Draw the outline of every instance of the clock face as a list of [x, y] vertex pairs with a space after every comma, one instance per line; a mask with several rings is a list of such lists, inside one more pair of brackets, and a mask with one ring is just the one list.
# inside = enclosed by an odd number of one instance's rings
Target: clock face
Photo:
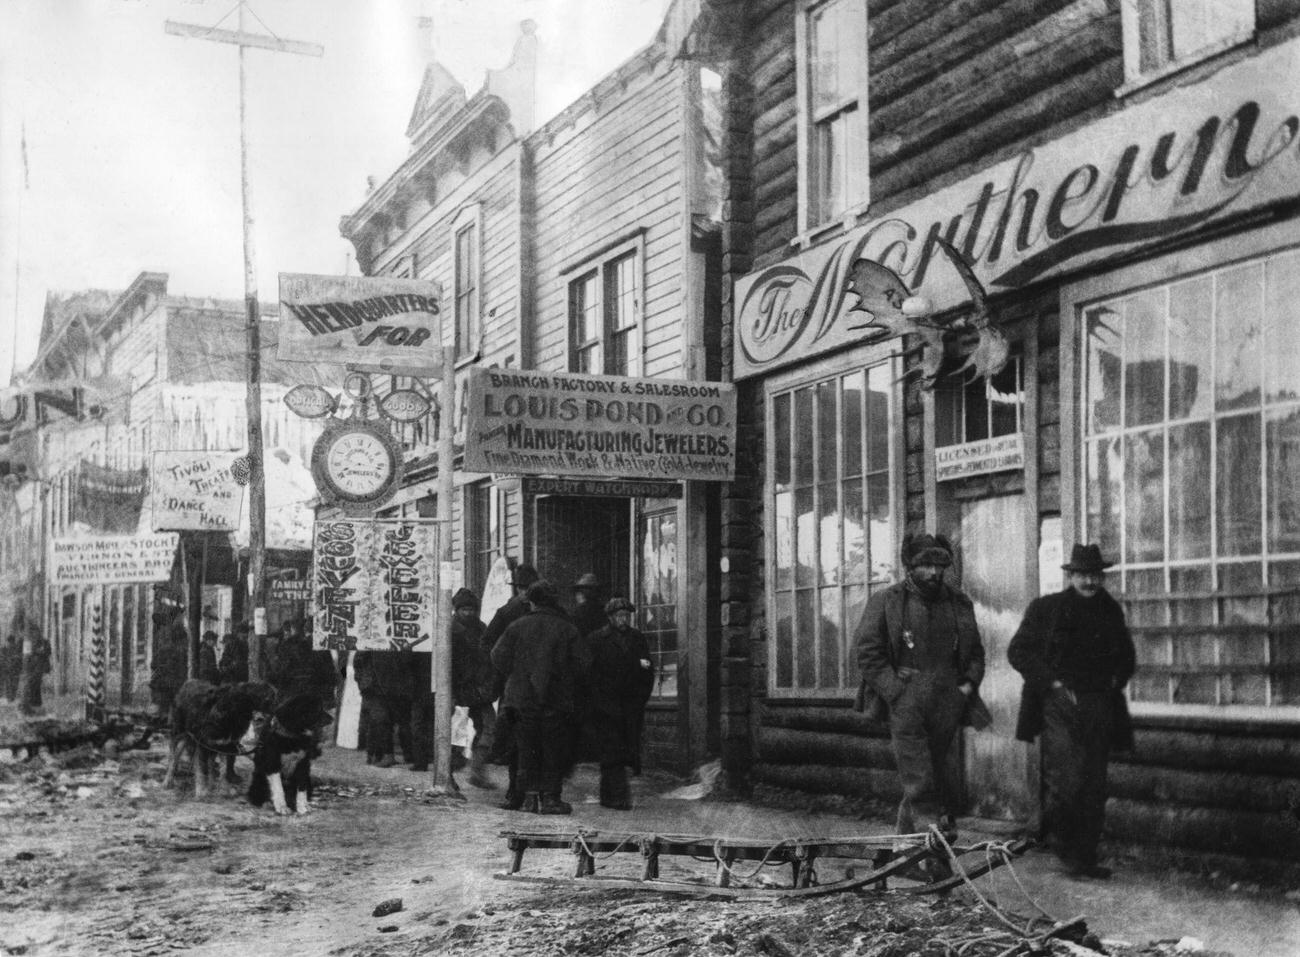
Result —
[[326, 433], [320, 438], [314, 457], [319, 484], [323, 484], [334, 497], [346, 502], [368, 503], [382, 498], [393, 488], [397, 463], [397, 455], [390, 441], [374, 426], [352, 425]]

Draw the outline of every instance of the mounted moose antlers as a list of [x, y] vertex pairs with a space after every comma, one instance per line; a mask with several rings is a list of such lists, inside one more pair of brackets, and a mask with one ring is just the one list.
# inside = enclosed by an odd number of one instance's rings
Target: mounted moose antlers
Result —
[[929, 318], [934, 308], [928, 298], [912, 294], [893, 270], [868, 259], [859, 259], [850, 268], [845, 290], [854, 293], [860, 301], [849, 312], [864, 312], [870, 317], [868, 321], [848, 326], [852, 329], [881, 329], [891, 336], [914, 332], [922, 338], [922, 359], [919, 371], [925, 388], [933, 388], [941, 374], [946, 343], [956, 337], [964, 346], [965, 361], [952, 374], [967, 374], [971, 377], [992, 376], [1005, 367], [1010, 355], [1010, 346], [1003, 332], [994, 325], [985, 290], [969, 264], [947, 239], [937, 238], [936, 244], [952, 263], [970, 293], [973, 313], [944, 323]]

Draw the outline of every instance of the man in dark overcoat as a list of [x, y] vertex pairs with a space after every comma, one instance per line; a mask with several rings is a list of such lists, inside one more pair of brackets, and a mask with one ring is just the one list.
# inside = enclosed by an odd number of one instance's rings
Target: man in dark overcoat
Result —
[[247, 623], [241, 622], [235, 626], [233, 634], [228, 634], [223, 641], [218, 662], [219, 679], [222, 684], [235, 684], [249, 681], [249, 646], [248, 635], [251, 629]]
[[154, 614], [156, 628], [149, 686], [159, 714], [170, 718], [175, 695], [188, 678], [188, 635], [181, 621], [182, 615], [178, 612], [164, 612]]
[[568, 732], [574, 705], [574, 685], [582, 668], [579, 632], [559, 606], [558, 597], [550, 584], [541, 579], [530, 586], [525, 594], [531, 611], [508, 626], [490, 653], [496, 671], [506, 679], [501, 702], [502, 712], [511, 715], [518, 758], [517, 787], [524, 795], [522, 809], [547, 814], [570, 814], [571, 806], [561, 799], [562, 773], [567, 760]]
[[608, 620], [599, 600], [600, 582], [595, 574], [590, 572], [582, 575], [573, 586], [574, 602], [572, 620], [584, 638], [594, 632], [607, 626]]
[[1062, 566], [1070, 578], [1064, 591], [1032, 600], [1008, 648], [1008, 661], [1025, 678], [1015, 737], [1030, 743], [1041, 734], [1042, 798], [1042, 834], [1070, 875], [1105, 879], [1112, 871], [1099, 863], [1098, 848], [1104, 820], [1109, 752], [1132, 748], [1132, 730], [1123, 689], [1135, 671], [1135, 651], [1122, 608], [1103, 586], [1104, 571], [1114, 563], [1104, 561], [1098, 544], [1074, 545], [1070, 562]]
[[635, 607], [627, 598], [615, 597], [606, 604], [607, 625], [586, 636], [586, 652], [590, 661], [587, 684], [590, 697], [589, 732], [594, 744], [600, 768], [600, 804], [618, 810], [630, 810], [632, 805], [627, 773], [629, 766], [635, 774], [640, 772], [640, 746], [644, 709], [653, 688], [654, 672], [647, 638], [630, 624]]
[[877, 720], [887, 720], [902, 790], [897, 819], [898, 834], [916, 833], [916, 808], [933, 789], [938, 793], [937, 823], [946, 834], [955, 836], [955, 819], [961, 811], [961, 781], [953, 746], [962, 723], [981, 728], [989, 724], [989, 711], [977, 694], [986, 659], [970, 598], [944, 581], [944, 573], [952, 561], [952, 549], [945, 537], [925, 534], [905, 538], [901, 554], [907, 578], [871, 596], [854, 637], [862, 674], [859, 707]]
[[[539, 574], [533, 566], [521, 563], [512, 569], [511, 582], [513, 593], [511, 599], [497, 610], [482, 636], [483, 645], [490, 650], [495, 646], [509, 625], [529, 613], [530, 607], [525, 596], [528, 587], [539, 580]], [[510, 723], [514, 718], [502, 709], [497, 712], [490, 758], [494, 763], [506, 765], [508, 770], [508, 784], [505, 796], [499, 807], [504, 810], [519, 810], [525, 797], [517, 786], [518, 770], [518, 756], [515, 747], [515, 733]], [[505, 688], [505, 677], [497, 672], [493, 698], [498, 704]]]

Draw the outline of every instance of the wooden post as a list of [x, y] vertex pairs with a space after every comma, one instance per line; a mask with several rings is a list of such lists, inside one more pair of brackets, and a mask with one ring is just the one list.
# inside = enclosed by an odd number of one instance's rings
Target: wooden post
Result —
[[430, 793], [437, 795], [459, 795], [459, 788], [451, 774], [451, 722], [453, 710], [451, 688], [451, 599], [454, 583], [452, 577], [454, 534], [454, 515], [452, 507], [454, 457], [455, 347], [443, 345], [438, 436], [438, 478], [437, 515], [439, 522], [439, 599], [435, 623], [434, 658], [431, 676], [435, 698], [435, 740]]
[[263, 634], [265, 618], [265, 481], [261, 419], [260, 360], [260, 313], [255, 269], [247, 143], [246, 86], [246, 48], [255, 47], [278, 52], [322, 57], [324, 48], [316, 45], [245, 32], [245, 2], [239, 2], [239, 30], [231, 31], [166, 21], [163, 29], [169, 34], [235, 44], [239, 49], [239, 86], [240, 152], [246, 321], [246, 411], [250, 476], [250, 520], [248, 581], [250, 604], [255, 630], [250, 645], [250, 678], [254, 681], [263, 680]]

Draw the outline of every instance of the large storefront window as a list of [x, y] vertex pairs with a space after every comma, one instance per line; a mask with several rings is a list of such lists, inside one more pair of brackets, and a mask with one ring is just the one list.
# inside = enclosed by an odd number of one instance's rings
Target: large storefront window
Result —
[[1099, 542], [1105, 554], [1118, 560], [1112, 588], [1122, 594], [1138, 650], [1139, 672], [1131, 687], [1135, 701], [1175, 704], [1274, 706], [1300, 705], [1300, 252], [1290, 250], [1094, 303], [1083, 309], [1083, 539]]
[[640, 628], [647, 637], [654, 662], [656, 680], [653, 695], [673, 698], [677, 693], [677, 620], [678, 586], [677, 514], [674, 510], [647, 514], [643, 517], [642, 538], [642, 577], [639, 607]]
[[772, 654], [769, 671], [772, 690], [795, 693], [844, 693], [857, 683], [851, 636], [872, 590], [887, 585], [892, 574], [894, 536], [891, 467], [892, 367], [887, 363], [832, 376], [770, 394], [768, 408], [771, 460], [768, 486], [770, 595], [769, 628]]

